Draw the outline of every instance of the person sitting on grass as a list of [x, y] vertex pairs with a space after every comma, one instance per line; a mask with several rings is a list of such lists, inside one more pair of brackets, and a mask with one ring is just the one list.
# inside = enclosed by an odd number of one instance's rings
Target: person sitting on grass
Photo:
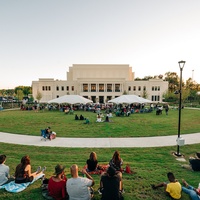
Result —
[[196, 158], [192, 157], [189, 158], [189, 164], [186, 164], [182, 165], [183, 168], [195, 171], [200, 171], [200, 160], [197, 155], [196, 153]]
[[85, 119], [81, 113], [80, 118], [80, 120], [84, 120]]
[[79, 120], [79, 118], [77, 114], [75, 116], [75, 120]]
[[14, 180], [14, 178], [12, 177], [10, 177], [9, 170], [9, 166], [5, 165], [6, 159], [6, 155], [0, 155], [0, 186], [1, 186], [10, 182]]
[[91, 152], [89, 158], [86, 162], [87, 163], [87, 167], [86, 171], [89, 172], [97, 170], [98, 165], [97, 156], [95, 152]]
[[93, 195], [91, 192], [92, 191], [91, 188], [94, 184], [94, 182], [93, 178], [89, 175], [85, 169], [82, 170], [82, 173], [87, 176], [85, 177], [80, 177], [78, 173], [78, 166], [75, 164], [73, 164], [70, 168], [70, 170], [72, 178], [68, 179], [67, 182], [66, 186], [68, 195], [69, 195], [69, 199], [78, 200], [89, 200], [91, 199]]
[[157, 185], [152, 184], [152, 186], [151, 184], [152, 189], [157, 189], [159, 187], [164, 187], [164, 188], [168, 195], [174, 199], [180, 199], [181, 197], [181, 192], [182, 190], [181, 185], [175, 178], [174, 174], [172, 172], [168, 172], [167, 175], [169, 182], [169, 183], [164, 182], [160, 183]]
[[89, 124], [90, 122], [88, 118], [85, 118], [86, 122], [85, 120], [84, 124]]
[[194, 156], [198, 159], [200, 159], [200, 152], [196, 152], [196, 156]]
[[122, 166], [123, 165], [123, 161], [121, 157], [120, 156], [119, 151], [115, 151], [111, 160], [110, 159], [109, 165], [113, 167], [118, 171], [122, 171], [121, 165]]
[[35, 171], [37, 172], [32, 173], [31, 168], [30, 161], [30, 157], [27, 155], [21, 158], [21, 163], [17, 165], [15, 172], [15, 183], [23, 183], [32, 182], [35, 177], [36, 179], [36, 177], [41, 175], [42, 174], [43, 174], [46, 169], [46, 167], [43, 168], [41, 172], [41, 167], [39, 166], [37, 170]]
[[[109, 167], [106, 173], [102, 174], [100, 182], [100, 186], [99, 190], [98, 190], [101, 195], [102, 193], [102, 197], [101, 200], [112, 200], [110, 199], [117, 200], [121, 200], [123, 199], [122, 194], [122, 180], [120, 175], [116, 172], [115, 168], [111, 167]], [[120, 171], [119, 173], [121, 173]]]
[[96, 122], [102, 122], [100, 114], [97, 114], [97, 118]]
[[66, 185], [67, 179], [64, 173], [64, 171], [65, 167], [59, 164], [55, 166], [55, 176], [53, 176], [49, 179], [48, 184], [48, 195], [52, 197], [56, 200], [66, 200], [67, 198]]
[[182, 185], [182, 191], [187, 194], [189, 195], [192, 200], [199, 200], [200, 198], [200, 189], [199, 188], [197, 189], [190, 185], [183, 179], [182, 181], [184, 185], [183, 187]]
[[106, 118], [104, 122], [110, 122], [110, 120], [108, 116], [106, 116]]
[[109, 117], [113, 117], [112, 112], [109, 112], [110, 113], [106, 115]]

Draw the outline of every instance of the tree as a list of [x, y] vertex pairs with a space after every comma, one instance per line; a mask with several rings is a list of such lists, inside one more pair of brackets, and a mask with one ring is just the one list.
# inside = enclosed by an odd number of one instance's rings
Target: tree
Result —
[[32, 94], [32, 88], [28, 86], [24, 86], [23, 91], [24, 95], [27, 96], [29, 95], [27, 94]]
[[192, 80], [192, 78], [188, 78], [190, 79], [186, 80], [186, 84], [185, 88], [190, 91], [188, 96], [188, 100], [189, 100], [191, 101], [189, 102], [194, 101], [198, 99], [197, 91], [198, 92], [200, 88], [198, 83]]
[[158, 77], [159, 79], [163, 79], [163, 75], [160, 74]]
[[124, 89], [123, 95], [127, 95], [127, 91], [125, 90]]
[[148, 98], [148, 94], [146, 90], [143, 90], [142, 97], [146, 99]]
[[169, 84], [168, 89], [170, 92], [173, 92], [178, 89], [179, 83], [179, 78], [176, 72], [168, 72], [164, 74], [166, 75], [165, 76], [164, 80], [167, 81], [168, 81]]
[[185, 89], [187, 88], [184, 89], [183, 87], [182, 92], [182, 100], [183, 102], [187, 99], [190, 94], [190, 89]]
[[24, 95], [22, 90], [17, 90], [17, 96], [18, 100], [22, 100]]
[[163, 93], [163, 97], [166, 102], [174, 102], [178, 100], [178, 96], [174, 94], [175, 93], [168, 90], [164, 95]]
[[138, 78], [140, 77], [135, 78], [135, 81], [146, 81], [150, 79], [152, 79], [156, 76], [152, 77], [153, 76], [146, 76], [143, 78]]
[[32, 92], [32, 87], [28, 86], [17, 86], [17, 88], [16, 86], [14, 90], [16, 95], [18, 90], [22, 90], [23, 94], [23, 95], [27, 97], [29, 93], [30, 95]]
[[37, 98], [38, 102], [42, 99], [42, 94], [41, 91], [40, 93], [38, 89], [36, 96], [36, 100]]

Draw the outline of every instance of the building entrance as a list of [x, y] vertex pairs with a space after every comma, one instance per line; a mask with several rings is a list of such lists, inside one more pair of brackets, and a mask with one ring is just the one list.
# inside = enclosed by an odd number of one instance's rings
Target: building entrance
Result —
[[95, 103], [96, 103], [96, 96], [91, 96], [91, 100]]
[[104, 96], [99, 96], [99, 103], [104, 103]]

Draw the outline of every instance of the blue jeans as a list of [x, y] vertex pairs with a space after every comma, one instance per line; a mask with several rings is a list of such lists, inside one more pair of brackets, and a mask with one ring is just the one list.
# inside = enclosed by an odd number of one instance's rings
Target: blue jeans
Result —
[[200, 200], [200, 199], [197, 194], [193, 189], [195, 189], [193, 187], [189, 185], [187, 188], [182, 186], [182, 191], [186, 193], [186, 194], [190, 194], [188, 195], [190, 196], [192, 200]]

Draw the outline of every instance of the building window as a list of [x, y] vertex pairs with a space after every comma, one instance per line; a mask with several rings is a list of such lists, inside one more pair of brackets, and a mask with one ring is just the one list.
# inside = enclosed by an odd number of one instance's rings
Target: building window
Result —
[[146, 86], [144, 86], [143, 89], [143, 91], [146, 91]]
[[59, 98], [59, 95], [57, 95], [57, 98]]
[[159, 95], [155, 95], [155, 97], [153, 94], [151, 100], [154, 101], [160, 101], [160, 96]]
[[158, 86], [158, 91], [160, 91], [160, 86]]
[[141, 86], [138, 86], [138, 91], [141, 91]]
[[69, 86], [66, 86], [66, 90], [69, 91]]
[[136, 86], [133, 86], [133, 91], [136, 91]]
[[57, 85], [56, 90], [59, 91], [59, 86], [58, 87]]
[[104, 92], [104, 84], [99, 84], [99, 92]]
[[61, 90], [64, 91], [64, 86], [63, 87], [62, 85]]
[[96, 92], [96, 84], [91, 84], [91, 92]]
[[155, 91], [157, 91], [157, 86], [155, 86]]
[[154, 91], [154, 86], [152, 86], [152, 91]]
[[111, 100], [112, 98], [112, 96], [107, 96], [107, 101]]
[[120, 84], [115, 84], [115, 92], [120, 92]]
[[112, 92], [112, 84], [107, 84], [107, 92]]
[[42, 90], [45, 91], [50, 91], [51, 89], [51, 87], [49, 86], [42, 86]]
[[74, 86], [73, 87], [72, 85], [71, 90], [74, 91]]
[[88, 92], [88, 84], [83, 84], [83, 92]]
[[128, 91], [131, 91], [131, 86], [129, 86], [128, 89]]

